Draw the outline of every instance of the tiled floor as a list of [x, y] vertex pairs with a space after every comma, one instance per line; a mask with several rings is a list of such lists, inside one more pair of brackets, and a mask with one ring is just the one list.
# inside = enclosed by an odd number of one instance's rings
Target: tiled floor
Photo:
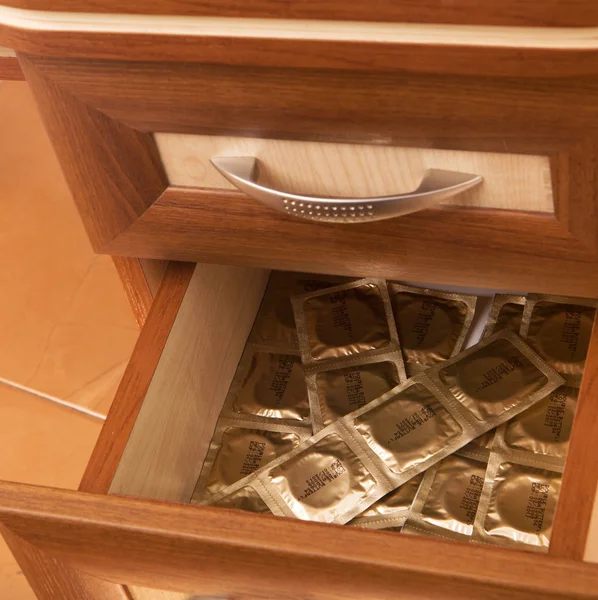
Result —
[[[105, 415], [108, 409], [137, 336], [138, 331], [110, 258], [94, 256], [27, 88], [23, 82], [0, 83], [0, 381], [9, 381]], [[0, 479], [75, 489], [102, 425], [102, 420], [58, 405], [33, 393], [25, 392], [0, 382]], [[34, 596], [7, 549], [0, 540], [0, 599], [5, 600], [29, 600]]]

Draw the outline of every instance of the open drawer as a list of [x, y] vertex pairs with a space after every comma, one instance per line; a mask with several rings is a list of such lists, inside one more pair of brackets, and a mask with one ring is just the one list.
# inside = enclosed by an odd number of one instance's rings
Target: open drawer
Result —
[[548, 555], [281, 518], [188, 504], [210, 442], [214, 427], [268, 281], [266, 271], [239, 267], [170, 263], [78, 492], [65, 492], [15, 484], [0, 484], [0, 525], [26, 571], [22, 547], [45, 555], [49, 564], [65, 565], [78, 576], [79, 596], [65, 594], [60, 598], [128, 598], [152, 600], [172, 597], [148, 588], [175, 591], [186, 597], [343, 599], [360, 596], [375, 599], [420, 598], [566, 599], [598, 597], [598, 566], [582, 561], [598, 557], [598, 543], [586, 545], [598, 479], [598, 403], [594, 400], [598, 390], [598, 329], [593, 334]]

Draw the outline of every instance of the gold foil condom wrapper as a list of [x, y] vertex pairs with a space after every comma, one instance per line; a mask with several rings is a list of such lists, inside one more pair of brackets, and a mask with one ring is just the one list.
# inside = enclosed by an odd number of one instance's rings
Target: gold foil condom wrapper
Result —
[[257, 344], [272, 346], [279, 346], [296, 349], [298, 345], [297, 334], [291, 302], [291, 297], [298, 294], [319, 290], [338, 285], [350, 279], [346, 277], [327, 275], [273, 271], [270, 277], [261, 306], [258, 312], [249, 340]]
[[[522, 320], [525, 302], [525, 296], [519, 295], [499, 294], [495, 294], [485, 328], [481, 339], [489, 337], [494, 333], [503, 329], [507, 329], [519, 334]], [[491, 430], [471, 443], [472, 446], [487, 449], [491, 449], [495, 433], [495, 430]]]
[[527, 451], [537, 454], [566, 458], [579, 392], [577, 388], [563, 385], [552, 392], [545, 398], [501, 427], [500, 432], [505, 445], [509, 448]]
[[459, 422], [444, 405], [434, 389], [419, 382], [414, 384], [396, 393], [393, 398], [373, 408], [354, 420], [354, 427], [370, 447], [392, 472], [399, 474], [428, 460], [448, 444], [462, 435], [463, 429]]
[[497, 455], [492, 457], [487, 470], [485, 483], [475, 524], [476, 531], [475, 540], [506, 546], [523, 546], [534, 550], [547, 551], [562, 477], [561, 469], [543, 468], [529, 462], [515, 459], [505, 461]]
[[515, 406], [526, 397], [537, 393], [547, 382], [547, 376], [535, 366], [534, 362], [507, 339], [500, 339], [475, 353], [449, 365], [443, 365], [438, 374], [441, 381], [461, 403], [479, 419], [484, 420], [502, 412], [506, 407]]
[[226, 400], [222, 415], [232, 418], [238, 418], [266, 422], [270, 419], [284, 420], [292, 424], [297, 421], [309, 424], [310, 410], [304, 371], [300, 356], [295, 351], [261, 346], [249, 343], [245, 349]]
[[314, 434], [338, 419], [358, 409], [386, 393], [403, 381], [399, 375], [402, 365], [399, 356], [395, 353], [389, 356], [375, 357], [354, 361], [348, 366], [329, 368], [325, 367], [307, 374], [306, 380]]
[[483, 339], [502, 329], [508, 329], [518, 334], [521, 327], [525, 303], [525, 296], [504, 294], [496, 294], [494, 297], [486, 326], [483, 335]]
[[495, 430], [491, 430], [473, 440], [470, 445], [480, 448], [487, 449], [491, 449], [492, 445], [495, 434]]
[[357, 453], [337, 433], [331, 432], [316, 443], [269, 471], [270, 487], [276, 490], [293, 513], [302, 519], [318, 521], [334, 519], [372, 492], [376, 486], [376, 478]]
[[421, 483], [424, 477], [424, 473], [420, 473], [376, 502], [365, 511], [349, 522], [349, 525], [359, 526], [369, 528], [389, 530], [399, 528], [404, 524]]
[[[519, 388], [510, 388], [517, 401], [513, 402], [510, 397], [501, 397], [495, 402], [503, 407], [502, 412], [495, 410], [481, 421], [466, 405], [459, 402], [438, 376], [441, 365], [430, 368], [356, 411], [339, 419], [283, 456], [224, 490], [207, 502], [214, 502], [246, 485], [252, 485], [277, 515], [342, 524], [363, 512], [382, 497], [462, 447], [491, 428], [496, 427], [529, 407], [564, 382], [561, 378], [513, 333], [504, 330], [447, 361], [448, 367], [462, 361], [470, 362], [480, 355], [485, 355], [489, 346], [512, 346], [543, 375], [545, 383], [536, 391], [523, 396]], [[520, 380], [520, 385], [525, 388], [526, 380]]]
[[237, 490], [231, 494], [222, 498], [213, 505], [220, 507], [240, 510], [262, 514], [273, 514], [269, 507], [252, 486], [246, 486]]
[[527, 299], [521, 329], [521, 335], [534, 350], [572, 385], [579, 388], [585, 365], [593, 323], [595, 318], [597, 300], [530, 294]]
[[278, 457], [287, 453], [309, 436], [309, 428], [290, 427], [280, 424], [261, 424], [221, 418], [217, 425], [192, 498], [197, 501], [214, 494], [241, 480]]
[[477, 298], [473, 296], [407, 286], [392, 281], [388, 286], [391, 303], [404, 359], [407, 376], [410, 377], [430, 366], [443, 361], [457, 354], [462, 347], [474, 315]]
[[[391, 308], [385, 280], [368, 278], [306, 294], [295, 296], [292, 300], [299, 340], [299, 345], [304, 366], [308, 372], [324, 366], [330, 368], [350, 365], [354, 360], [384, 354], [389, 355], [395, 353], [400, 354], [400, 346]], [[396, 359], [400, 365], [400, 379], [406, 379], [402, 357]]]
[[426, 472], [405, 526], [405, 533], [415, 533], [469, 540], [473, 532], [473, 526], [483, 488], [488, 456], [481, 454], [477, 456], [459, 451], [445, 458]]

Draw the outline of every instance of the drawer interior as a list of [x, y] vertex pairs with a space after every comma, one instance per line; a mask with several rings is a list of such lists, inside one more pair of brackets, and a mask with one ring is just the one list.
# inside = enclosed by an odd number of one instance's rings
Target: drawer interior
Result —
[[181, 502], [189, 501], [208, 448], [212, 433], [263, 296], [269, 274], [267, 270], [200, 264], [194, 270], [143, 402], [110, 488], [110, 493]]
[[[105, 441], [109, 435], [121, 437], [123, 452], [109, 446], [117, 462], [104, 490], [84, 483], [91, 481], [94, 461], [103, 460], [107, 463], [106, 446], [100, 443], [88, 469], [82, 489], [181, 503], [189, 502], [207, 453], [214, 429], [261, 302], [268, 281], [269, 270], [205, 264], [191, 265], [171, 263], [110, 414], [103, 435]], [[596, 467], [581, 481], [579, 473], [566, 468], [553, 535], [566, 537], [569, 533], [584, 545], [596, 489]], [[569, 452], [569, 462], [577, 460], [588, 448], [588, 440], [574, 439], [580, 435], [587, 436], [586, 420], [593, 414], [595, 403], [587, 402], [586, 382], [598, 344], [593, 334]], [[461, 289], [479, 296], [478, 305], [467, 345], [479, 340], [494, 291], [513, 293], [517, 290]], [[148, 383], [135, 405], [130, 391], [145, 377]], [[134, 358], [142, 355], [149, 348], [158, 356], [155, 366]], [[572, 494], [583, 494], [584, 508], [574, 509], [578, 501]], [[177, 310], [167, 312], [163, 307], [180, 301]], [[123, 427], [119, 412], [127, 414], [129, 426]], [[575, 510], [577, 531], [571, 533], [570, 528]], [[179, 279], [179, 284], [173, 284], [173, 272]], [[561, 528], [559, 517], [568, 523]], [[140, 374], [140, 369], [148, 369], [150, 373]], [[155, 330], [165, 330], [161, 338]]]

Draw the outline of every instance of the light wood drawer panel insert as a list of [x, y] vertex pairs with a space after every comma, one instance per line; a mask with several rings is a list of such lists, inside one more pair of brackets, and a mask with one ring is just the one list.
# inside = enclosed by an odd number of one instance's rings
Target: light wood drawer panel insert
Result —
[[545, 156], [403, 147], [380, 145], [364, 145], [218, 136], [207, 136], [157, 133], [155, 138], [169, 181], [171, 185], [205, 188], [236, 189], [209, 164], [212, 157], [256, 156], [261, 162], [260, 183], [285, 192], [328, 197], [376, 197], [410, 191], [417, 187], [426, 169], [431, 168], [451, 170], [480, 175], [485, 179], [482, 185], [459, 195], [448, 203], [455, 205], [548, 213], [554, 213], [554, 205], [549, 158]]

